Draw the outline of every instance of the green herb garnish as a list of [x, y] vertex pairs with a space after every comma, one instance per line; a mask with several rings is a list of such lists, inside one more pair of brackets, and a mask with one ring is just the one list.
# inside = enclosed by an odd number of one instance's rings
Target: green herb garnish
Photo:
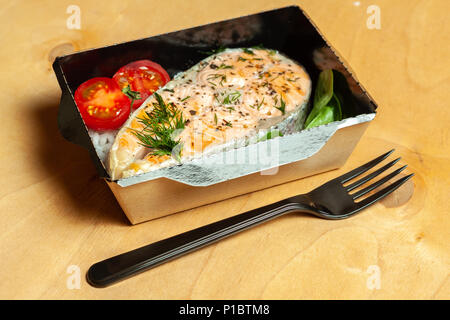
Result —
[[234, 91], [236, 92], [230, 93], [224, 98], [223, 103], [224, 104], [230, 104], [236, 101], [241, 95], [242, 94], [238, 91]]
[[327, 69], [320, 73], [315, 93], [314, 99], [313, 108], [311, 112], [308, 117], [311, 121], [320, 110], [322, 108], [330, 101], [333, 95], [333, 73], [332, 69]]
[[234, 67], [230, 65], [226, 65], [222, 63], [217, 69], [217, 70], [224, 69], [230, 69]]
[[280, 106], [275, 105], [274, 107], [282, 112], [283, 116], [285, 113], [285, 108], [286, 106], [284, 101], [282, 97], [281, 96], [280, 102]]
[[223, 121], [226, 126], [231, 127], [232, 127], [232, 126], [231, 122], [228, 122], [228, 121], [224, 119]]
[[208, 76], [206, 80], [211, 84], [215, 86], [216, 86], [216, 83], [212, 82], [215, 81], [216, 79], [220, 79], [219, 85], [223, 86], [223, 82], [227, 81], [226, 80], [226, 75], [220, 74], [212, 74]]
[[311, 120], [305, 128], [306, 129], [325, 124], [329, 123], [334, 121], [335, 117], [333, 108], [329, 106], [324, 106], [316, 115], [316, 117]]
[[264, 102], [265, 97], [264, 96], [260, 104], [257, 105], [257, 110], [261, 109], [260, 108]]
[[244, 62], [248, 60], [240, 56], [238, 57], [238, 61], [243, 61]]
[[211, 49], [210, 51], [199, 51], [199, 52], [204, 54], [211, 55], [215, 54], [220, 53], [226, 50], [227, 48], [221, 45], [219, 47], [215, 49]]
[[215, 112], [214, 117], [214, 121], [217, 126], [218, 120], [217, 115]]
[[186, 97], [179, 101], [183, 102], [191, 97], [192, 96], [188, 96]]
[[140, 92], [131, 90], [130, 84], [122, 89], [122, 91], [125, 95], [131, 99], [131, 104], [130, 108], [132, 111], [132, 107], [135, 100], [139, 100], [142, 99]]
[[[145, 126], [142, 130], [138, 130], [130, 128], [135, 136], [140, 140], [140, 144], [147, 148], [151, 149], [151, 155], [171, 155], [174, 148], [181, 142], [174, 137], [178, 130], [184, 129], [185, 125], [181, 111], [172, 103], [166, 104], [158, 93], [155, 92], [154, 95], [157, 101], [153, 103], [153, 110], [145, 112], [145, 116], [136, 119]], [[179, 158], [180, 154], [174, 156]]]
[[[257, 109], [258, 111], [264, 102], [265, 97], [264, 96], [261, 102], [262, 103], [256, 104], [256, 106]], [[255, 108], [255, 105], [250, 105], [250, 107]]]
[[326, 124], [334, 121], [338, 121], [342, 119], [341, 104], [337, 95], [333, 94], [333, 96], [326, 106], [322, 107], [316, 115], [308, 124], [305, 128], [309, 128], [317, 126]]
[[313, 107], [305, 122], [305, 129], [329, 123], [335, 121], [342, 120], [342, 109], [341, 104], [342, 98], [338, 92], [334, 93], [334, 78], [332, 69], [327, 69], [320, 73], [315, 93]]
[[163, 89], [163, 91], [174, 93], [174, 90], [173, 89], [169, 89], [165, 88], [167, 89]]
[[247, 48], [243, 48], [243, 52], [251, 55], [254, 55], [254, 53], [251, 49]]

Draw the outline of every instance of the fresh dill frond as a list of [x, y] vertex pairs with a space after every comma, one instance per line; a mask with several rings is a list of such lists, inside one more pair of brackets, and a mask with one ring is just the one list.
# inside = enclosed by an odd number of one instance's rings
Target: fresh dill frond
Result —
[[258, 104], [254, 105], [250, 105], [250, 107], [255, 108], [255, 105], [258, 111], [262, 105], [263, 105], [265, 97], [263, 97], [262, 101]]
[[239, 91], [235, 91], [235, 92], [230, 93], [224, 97], [223, 104], [229, 104], [233, 103], [238, 99], [240, 98], [241, 94]]
[[258, 104], [257, 109], [258, 111], [262, 105], [263, 105], [265, 97], [264, 96], [260, 104]]
[[243, 52], [251, 55], [254, 55], [254, 53], [251, 49], [247, 48], [243, 48]]
[[217, 85], [214, 81], [220, 78], [219, 85], [223, 86], [223, 83], [226, 82], [226, 75], [220, 74], [212, 74], [208, 76], [206, 80], [210, 83], [214, 85], [215, 86]]
[[282, 112], [283, 116], [285, 113], [285, 108], [286, 106], [284, 101], [282, 97], [282, 95], [280, 101], [280, 106], [275, 105], [274, 107]]
[[140, 144], [147, 148], [151, 149], [151, 155], [171, 155], [172, 151], [180, 142], [180, 140], [175, 140], [174, 134], [175, 130], [184, 129], [185, 125], [181, 111], [172, 103], [166, 104], [160, 95], [155, 92], [154, 95], [157, 101], [153, 103], [153, 109], [150, 111], [146, 111], [144, 116], [136, 119], [145, 127], [141, 130], [138, 130], [130, 128], [135, 136], [140, 140]]

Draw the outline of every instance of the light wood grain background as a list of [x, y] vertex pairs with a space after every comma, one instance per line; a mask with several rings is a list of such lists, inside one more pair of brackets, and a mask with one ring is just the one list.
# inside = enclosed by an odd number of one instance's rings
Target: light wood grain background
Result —
[[[0, 167], [2, 177], [0, 187], [0, 298], [83, 299], [117, 298], [158, 299], [210, 298], [257, 299], [337, 298], [378, 299], [450, 298], [449, 266], [450, 262], [448, 197], [450, 182], [449, 146], [450, 100], [450, 0], [362, 0], [358, 4], [351, 0], [257, 1], [170, 0], [166, 1], [3, 1], [0, 10], [0, 98], [1, 104]], [[297, 3], [304, 9], [355, 71], [357, 76], [379, 105], [378, 114], [345, 166], [341, 169], [134, 226], [130, 225], [104, 182], [98, 178], [85, 150], [64, 141], [57, 131], [56, 117], [60, 91], [50, 65], [56, 55], [143, 37], [275, 8]], [[343, 221], [326, 221], [300, 215], [289, 215], [238, 235], [106, 289], [94, 289], [84, 281], [84, 274], [92, 263], [122, 252], [310, 189], [393, 147], [415, 175], [414, 180], [393, 196], [351, 219]], [[72, 3], [81, 7], [81, 30], [68, 30], [66, 9]], [[374, 3], [381, 8], [381, 30], [368, 30], [366, 8]], [[82, 274], [81, 289], [69, 290], [66, 286], [69, 265], [79, 265]], [[381, 287], [377, 291], [367, 287], [368, 269], [372, 264], [380, 267]]]

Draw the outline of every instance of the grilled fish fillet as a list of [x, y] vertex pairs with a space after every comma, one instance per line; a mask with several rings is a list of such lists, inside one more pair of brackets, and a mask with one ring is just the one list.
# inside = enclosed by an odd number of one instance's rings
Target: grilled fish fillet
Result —
[[152, 149], [143, 146], [135, 134], [145, 127], [139, 119], [151, 111], [157, 100], [153, 94], [130, 117], [118, 133], [108, 155], [107, 164], [111, 178], [115, 180], [143, 173], [189, 160], [197, 154], [222, 151], [233, 146], [247, 144], [250, 137], [257, 136], [261, 131], [276, 128], [284, 134], [300, 129], [304, 121], [311, 90], [311, 80], [304, 68], [276, 51], [263, 49], [228, 49], [205, 59], [187, 71], [176, 75], [173, 80], [157, 91], [167, 104], [172, 103], [182, 114], [186, 126], [177, 137], [180, 141], [180, 158], [176, 160], [170, 155], [155, 155]]

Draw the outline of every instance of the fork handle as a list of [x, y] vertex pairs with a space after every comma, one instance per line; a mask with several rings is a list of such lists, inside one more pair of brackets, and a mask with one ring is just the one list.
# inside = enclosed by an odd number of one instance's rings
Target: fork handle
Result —
[[91, 266], [87, 273], [87, 281], [92, 285], [96, 287], [104, 287], [123, 279], [144, 271], [180, 256], [252, 227], [290, 212], [303, 210], [308, 211], [308, 206], [286, 199], [281, 201], [225, 219], [186, 232], [136, 249], [99, 262]]

